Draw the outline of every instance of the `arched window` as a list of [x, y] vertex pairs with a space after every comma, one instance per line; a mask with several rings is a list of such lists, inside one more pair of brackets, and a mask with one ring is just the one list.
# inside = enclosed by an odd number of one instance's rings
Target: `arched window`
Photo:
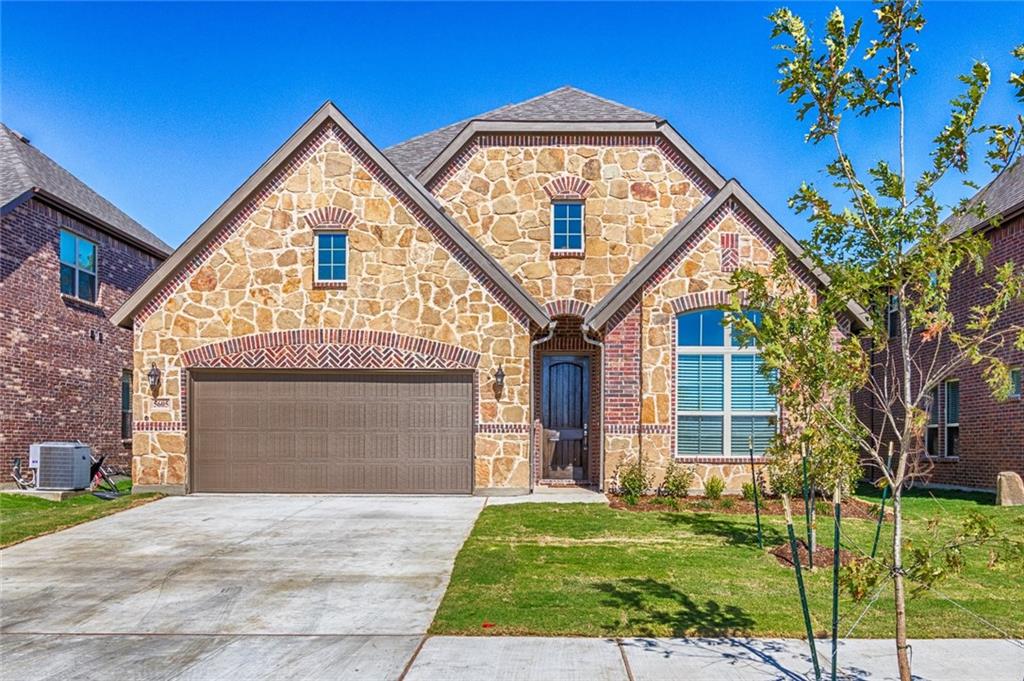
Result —
[[[752, 441], [755, 455], [762, 456], [776, 431], [778, 403], [769, 389], [770, 381], [759, 371], [762, 364], [757, 347], [741, 345], [728, 324], [724, 324], [725, 314], [719, 310], [708, 309], [680, 315], [677, 319], [677, 373], [676, 380], [677, 456], [747, 456]], [[758, 311], [747, 311], [747, 315], [757, 324], [762, 316]]]

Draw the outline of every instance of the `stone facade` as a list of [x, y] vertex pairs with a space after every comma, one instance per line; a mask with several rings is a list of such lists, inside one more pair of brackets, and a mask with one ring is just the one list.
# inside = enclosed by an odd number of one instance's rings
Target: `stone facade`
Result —
[[[420, 340], [446, 347], [479, 355], [475, 447], [476, 487], [527, 487], [529, 483], [529, 329], [519, 314], [461, 262], [459, 254], [439, 236], [437, 227], [416, 214], [409, 199], [386, 184], [379, 169], [362, 157], [341, 130], [327, 125], [267, 184], [258, 197], [221, 227], [219, 235], [136, 318], [135, 368], [140, 375], [156, 364], [165, 377], [158, 399], [139, 386], [134, 407], [140, 417], [134, 443], [135, 480], [138, 484], [187, 487], [187, 372], [204, 347], [239, 338], [241, 348], [265, 334], [327, 330], [378, 332], [414, 348]], [[314, 283], [314, 228], [342, 224], [348, 231], [348, 285], [324, 287]], [[289, 366], [305, 353], [306, 338], [289, 344], [287, 334], [283, 337]], [[504, 392], [496, 396], [491, 377], [500, 365], [507, 377]], [[335, 341], [325, 343], [342, 353], [349, 344]]]
[[[768, 272], [778, 241], [739, 204], [727, 204], [696, 230], [643, 287], [639, 300], [632, 300], [608, 325], [605, 350], [610, 366], [615, 366], [615, 378], [609, 372], [609, 380], [618, 380], [620, 389], [616, 398], [607, 405], [605, 484], [614, 487], [616, 470], [620, 464], [642, 454], [658, 482], [671, 458], [685, 466], [692, 465], [697, 472], [696, 483], [700, 485], [711, 476], [723, 477], [729, 491], [736, 492], [750, 477], [749, 461], [744, 457], [675, 457], [676, 426], [675, 397], [676, 316], [684, 312], [728, 304], [731, 271], [737, 266]], [[810, 274], [794, 263], [798, 275], [810, 286]], [[735, 255], [729, 254], [729, 248], [735, 249]]]
[[[263, 368], [322, 367], [332, 369], [440, 366], [459, 355], [457, 367], [476, 371], [475, 487], [525, 489], [540, 481], [543, 469], [536, 437], [544, 353], [575, 353], [591, 358], [588, 483], [613, 487], [618, 463], [643, 454], [659, 474], [674, 454], [674, 324], [680, 311], [723, 304], [732, 271], [741, 266], [768, 267], [778, 240], [736, 201], [731, 200], [693, 235], [601, 329], [585, 330], [584, 317], [678, 225], [719, 191], [659, 134], [478, 134], [425, 184], [453, 219], [559, 324], [553, 337], [521, 310], [455, 244], [339, 126], [326, 124], [297, 149], [165, 284], [150, 295], [135, 317], [135, 368], [142, 374], [155, 364], [165, 377], [157, 397], [137, 383], [135, 408], [140, 417], [134, 444], [136, 482], [143, 485], [188, 489], [188, 371], [203, 366]], [[324, 287], [314, 282], [314, 234], [318, 228], [345, 229], [349, 238], [348, 282]], [[565, 198], [584, 202], [585, 252], [568, 258], [551, 250], [551, 203]], [[749, 473], [745, 462], [723, 458], [691, 461], [703, 477], [718, 473], [734, 492]], [[504, 392], [495, 391], [492, 377], [499, 366], [506, 375]]]
[[[518, 136], [512, 141], [499, 136], [484, 136], [473, 146], [474, 151], [457, 159], [451, 171], [429, 186], [446, 208], [541, 304], [571, 299], [594, 305], [661, 240], [665, 234], [708, 196], [707, 185], [692, 168], [663, 149], [655, 136], [625, 136], [590, 139], [586, 136]], [[552, 256], [552, 200], [557, 198], [584, 199], [584, 254], [580, 257]]]
[[[121, 440], [121, 384], [123, 372], [131, 369], [132, 332], [113, 325], [108, 319], [161, 261], [156, 257], [33, 197], [14, 208], [0, 219], [0, 322], [3, 338], [0, 350], [0, 471], [6, 480], [15, 457], [27, 461], [29, 445], [35, 442], [79, 439], [89, 444], [97, 455], [107, 455], [111, 463], [128, 466], [131, 453], [130, 440]], [[96, 242], [98, 293], [95, 304], [60, 294], [59, 238], [61, 229], [69, 231]]]

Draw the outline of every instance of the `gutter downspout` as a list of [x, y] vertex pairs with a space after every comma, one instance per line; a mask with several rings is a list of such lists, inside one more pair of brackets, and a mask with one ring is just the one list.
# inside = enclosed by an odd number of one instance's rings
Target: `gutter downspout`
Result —
[[552, 320], [547, 327], [547, 334], [531, 341], [529, 369], [530, 407], [529, 411], [530, 417], [529, 423], [530, 443], [529, 491], [532, 495], [535, 484], [535, 472], [533, 469], [533, 455], [536, 449], [534, 424], [535, 422], [535, 397], [538, 387], [534, 385], [535, 375], [534, 367], [535, 357], [535, 349], [538, 345], [548, 341], [552, 338], [558, 322]]
[[599, 430], [598, 434], [599, 438], [599, 473], [598, 490], [604, 492], [604, 445], [605, 441], [604, 424], [603, 420], [605, 415], [605, 362], [604, 341], [591, 339], [590, 334], [597, 332], [588, 324], [582, 324], [582, 333], [583, 341], [598, 348], [600, 352], [600, 395]]

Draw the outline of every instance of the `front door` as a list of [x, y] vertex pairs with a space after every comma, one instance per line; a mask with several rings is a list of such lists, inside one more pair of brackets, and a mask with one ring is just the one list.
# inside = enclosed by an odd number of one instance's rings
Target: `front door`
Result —
[[590, 374], [589, 357], [572, 355], [547, 355], [543, 357], [542, 402], [542, 422], [546, 436], [553, 435], [555, 439], [552, 446], [544, 447], [543, 477], [551, 479], [569, 479], [582, 481], [587, 479], [588, 426], [590, 402]]

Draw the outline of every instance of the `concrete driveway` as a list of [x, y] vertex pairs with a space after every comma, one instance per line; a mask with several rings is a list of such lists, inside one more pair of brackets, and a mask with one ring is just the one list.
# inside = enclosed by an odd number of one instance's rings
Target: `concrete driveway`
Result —
[[0, 551], [0, 679], [121, 678], [125, 679], [398, 678], [420, 644], [447, 585], [453, 561], [484, 503], [480, 498], [235, 495], [200, 495], [165, 499]]

